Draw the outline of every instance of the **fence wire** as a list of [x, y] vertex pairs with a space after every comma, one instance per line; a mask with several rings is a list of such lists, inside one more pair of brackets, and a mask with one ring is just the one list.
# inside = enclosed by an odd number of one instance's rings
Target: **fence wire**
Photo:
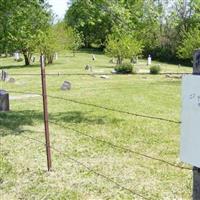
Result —
[[[171, 123], [180, 124], [181, 122], [182, 121], [178, 121], [164, 118], [155, 116], [150, 116], [136, 113], [128, 112], [130, 111], [125, 111], [113, 108], [111, 108], [103, 106], [90, 103], [86, 103], [86, 102], [79, 101], [72, 99], [62, 97], [58, 97], [50, 95], [47, 95], [47, 97], [54, 99], [67, 101], [70, 102], [82, 105], [93, 107], [101, 109], [115, 112], [123, 114], [125, 114], [138, 117], [151, 119], [154, 120], [158, 120], [167, 122]], [[24, 92], [16, 91], [9, 90], [10, 93], [22, 94], [33, 95], [38, 95], [42, 96], [42, 94], [36, 93], [28, 93]]]

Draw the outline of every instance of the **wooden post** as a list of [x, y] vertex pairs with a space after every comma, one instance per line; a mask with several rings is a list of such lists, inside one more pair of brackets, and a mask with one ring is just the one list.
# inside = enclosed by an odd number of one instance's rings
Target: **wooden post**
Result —
[[41, 55], [40, 59], [41, 69], [41, 74], [42, 88], [43, 104], [44, 121], [45, 131], [45, 137], [46, 147], [47, 161], [47, 165], [48, 171], [50, 171], [52, 166], [51, 155], [50, 141], [49, 134], [48, 116], [48, 110], [47, 99], [46, 82], [45, 65], [45, 59], [44, 55]]
[[[193, 168], [193, 200], [200, 200], [200, 168], [194, 167]], [[193, 74], [196, 75], [200, 75], [200, 49], [199, 49], [194, 52], [193, 69]]]

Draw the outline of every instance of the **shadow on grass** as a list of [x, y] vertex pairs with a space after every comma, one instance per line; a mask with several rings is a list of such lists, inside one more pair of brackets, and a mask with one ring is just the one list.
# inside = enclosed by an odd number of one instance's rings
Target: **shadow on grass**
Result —
[[114, 69], [116, 65], [106, 65], [108, 66], [102, 65], [95, 65], [94, 69], [95, 68], [100, 68], [104, 69], [105, 68]]
[[39, 69], [39, 64], [35, 64], [27, 66], [23, 65], [19, 65], [15, 64], [17, 65], [10, 65], [6, 66], [5, 64], [5, 66], [1, 66], [0, 69], [16, 69], [29, 68], [33, 68], [38, 67]]
[[[25, 110], [23, 111], [22, 111], [0, 112], [0, 131], [0, 136], [6, 136], [10, 134], [14, 135], [18, 135], [21, 134], [19, 129], [23, 126], [33, 126], [37, 124], [38, 123], [43, 123], [43, 112], [32, 110]], [[88, 112], [75, 111], [72, 111], [68, 112], [60, 112], [53, 114], [49, 114], [49, 120], [54, 122], [67, 123], [77, 123], [98, 124], [113, 123], [117, 123], [122, 120], [121, 119], [111, 118], [109, 118], [105, 116], [100, 116], [92, 115], [92, 114]]]
[[176, 79], [171, 79], [170, 81], [170, 79], [167, 81], [159, 81], [157, 80], [156, 82], [150, 83], [150, 85], [165, 86], [180, 86], [181, 80], [182, 79], [178, 79], [174, 80]]
[[5, 133], [0, 132], [0, 136], [5, 136], [11, 133], [10, 131], [12, 131], [12, 134], [17, 135], [20, 133], [18, 132], [21, 126], [26, 126], [24, 125], [33, 126], [35, 121], [41, 121], [43, 120], [42, 113], [31, 110], [25, 110], [23, 111], [16, 111], [4, 112], [0, 112], [0, 128], [3, 128], [1, 129], [6, 130]]
[[50, 118], [54, 121], [58, 122], [73, 123], [79, 123], [96, 124], [100, 124], [98, 125], [109, 123], [116, 123], [123, 120], [119, 119], [113, 118], [112, 119], [107, 117], [108, 116], [100, 116], [92, 115], [91, 113], [87, 112], [75, 111], [71, 111], [73, 112], [64, 112], [51, 115], [50, 114]]

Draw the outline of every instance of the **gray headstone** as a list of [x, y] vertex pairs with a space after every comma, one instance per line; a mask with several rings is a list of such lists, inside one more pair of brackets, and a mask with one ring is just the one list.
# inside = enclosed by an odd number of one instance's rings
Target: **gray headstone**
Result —
[[114, 58], [112, 58], [109, 62], [109, 63], [114, 64], [115, 62]]
[[60, 89], [63, 90], [70, 90], [71, 88], [71, 83], [67, 81], [63, 81], [65, 82], [63, 83]]
[[1, 80], [4, 81], [8, 80], [8, 73], [4, 70], [2, 70], [1, 75]]
[[15, 79], [12, 77], [8, 79], [8, 82], [11, 83], [15, 83]]
[[194, 54], [193, 69], [193, 73], [196, 74], [200, 74], [200, 49], [199, 49], [195, 51]]
[[9, 96], [8, 92], [7, 92], [4, 90], [0, 90], [0, 111], [9, 111]]
[[35, 61], [36, 57], [34, 55], [32, 58], [32, 62], [35, 63]]
[[86, 65], [85, 68], [85, 70], [89, 70], [89, 65]]
[[89, 70], [91, 73], [93, 71], [92, 66], [91, 66], [87, 64], [85, 67], [85, 70]]

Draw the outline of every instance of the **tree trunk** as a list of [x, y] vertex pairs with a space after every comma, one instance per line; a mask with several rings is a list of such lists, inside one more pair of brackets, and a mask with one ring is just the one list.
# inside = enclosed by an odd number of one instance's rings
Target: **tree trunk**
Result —
[[25, 66], [26, 66], [30, 65], [30, 61], [28, 57], [27, 53], [23, 53], [25, 61]]
[[122, 57], [118, 56], [117, 59], [117, 65], [123, 64], [122, 63], [123, 60]]
[[24, 56], [25, 63], [25, 67], [26, 66], [30, 65], [30, 60], [29, 55], [30, 55], [27, 49], [23, 49], [22, 52]]
[[48, 64], [53, 64], [54, 54], [47, 56]]

